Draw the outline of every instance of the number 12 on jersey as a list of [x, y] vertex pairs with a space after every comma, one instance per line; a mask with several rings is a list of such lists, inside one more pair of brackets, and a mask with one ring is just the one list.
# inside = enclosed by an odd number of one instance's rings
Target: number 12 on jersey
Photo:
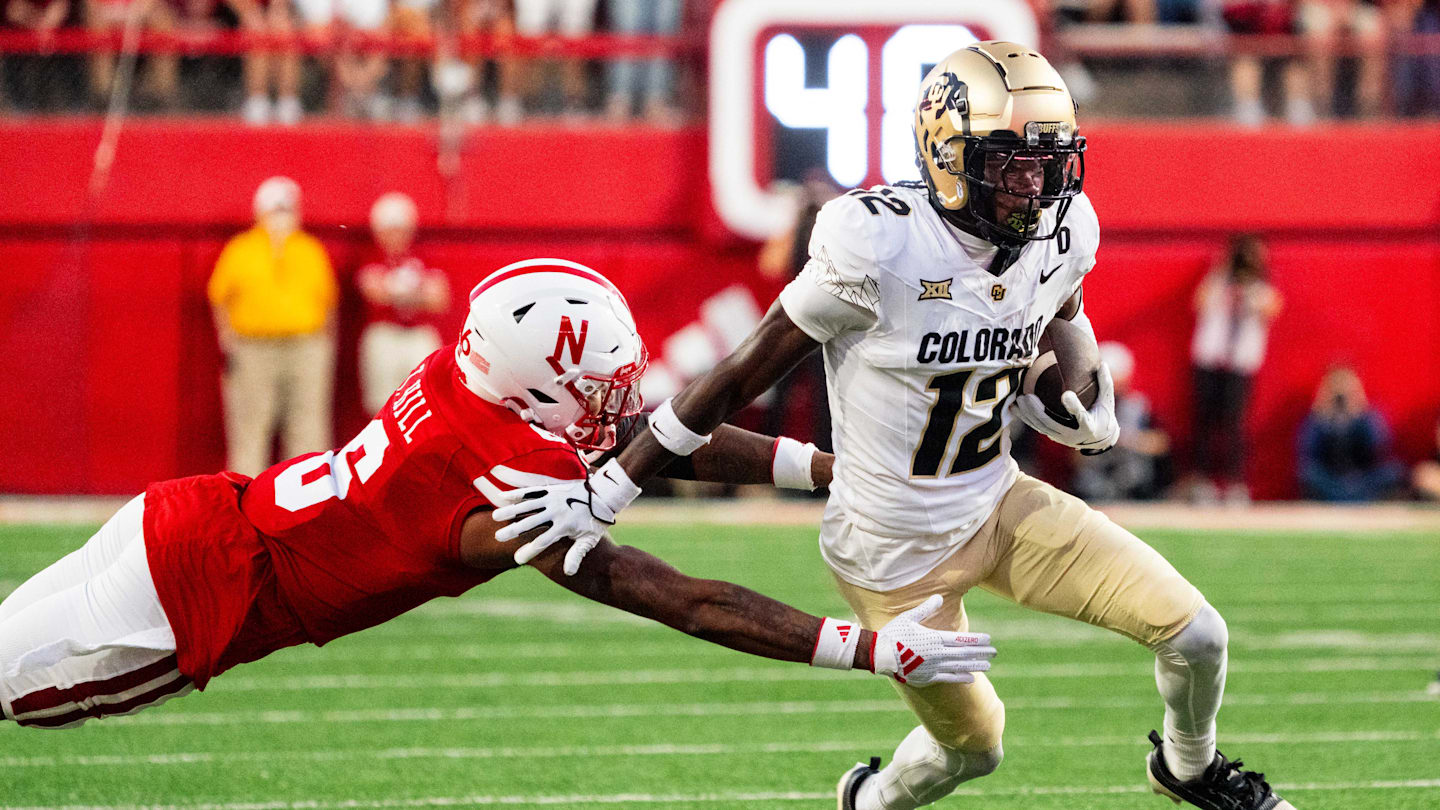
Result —
[[[946, 475], [952, 476], [980, 468], [999, 456], [1002, 444], [998, 434], [1003, 424], [1003, 409], [1017, 390], [1023, 368], [1013, 367], [981, 379], [974, 387], [972, 405], [983, 406], [989, 403], [989, 414], [985, 421], [966, 432], [961, 440], [953, 461]], [[936, 478], [960, 414], [965, 408], [967, 384], [975, 372], [974, 368], [933, 376], [926, 388], [937, 393], [919, 444], [913, 456], [911, 478]], [[1002, 379], [1006, 384], [1003, 394], [999, 391]]]

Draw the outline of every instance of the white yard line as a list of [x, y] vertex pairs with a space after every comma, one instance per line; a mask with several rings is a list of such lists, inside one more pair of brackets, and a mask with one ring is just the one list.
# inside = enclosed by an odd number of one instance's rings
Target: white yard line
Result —
[[[541, 658], [567, 658], [575, 654], [575, 642], [520, 642], [498, 641], [487, 643], [416, 640], [416, 633], [407, 637], [386, 638], [383, 644], [372, 646], [352, 640], [343, 640], [322, 651], [307, 647], [282, 653], [289, 661], [329, 665], [348, 661], [477, 661]], [[1292, 655], [1292, 650], [1335, 650], [1349, 653], [1364, 652], [1415, 655], [1440, 655], [1440, 634], [1412, 633], [1369, 633], [1340, 629], [1264, 634], [1231, 627], [1230, 650], [1243, 650], [1258, 655]], [[675, 654], [697, 658], [710, 658], [736, 655], [718, 647], [701, 644], [679, 634], [659, 631], [655, 634], [669, 641], [634, 641], [592, 644], [586, 648], [587, 659], [616, 658], [635, 660]], [[1060, 632], [1037, 638], [1041, 633], [1016, 634], [1011, 627], [993, 634], [1002, 648], [1015, 642], [1073, 646], [1108, 643], [1118, 648], [1134, 646], [1124, 638], [1078, 623], [1054, 622]], [[462, 634], [474, 638], [479, 634], [473, 631]], [[1239, 656], [1232, 656], [1232, 667]]]
[[[545, 760], [563, 757], [643, 757], [757, 755], [830, 753], [863, 750], [890, 750], [897, 740], [869, 740], [849, 739], [805, 742], [617, 745], [603, 746], [473, 747], [299, 750], [295, 751], [243, 751], [181, 752], [141, 755], [91, 755], [0, 757], [0, 768], [181, 766], [199, 764], [249, 762], [326, 762], [349, 761], [530, 759]], [[1337, 731], [1221, 735], [1221, 745], [1312, 745], [1369, 743], [1440, 742], [1440, 731], [1361, 731]], [[1146, 741], [1135, 734], [1082, 737], [1006, 737], [1007, 748], [1145, 747]]]
[[[1412, 620], [1440, 617], [1440, 606], [1412, 595], [1395, 597], [1383, 596], [1360, 600], [1315, 599], [1309, 597], [1265, 603], [1248, 602], [1222, 604], [1222, 613], [1228, 622], [1288, 622], [1304, 627], [1322, 622]], [[649, 621], [627, 613], [585, 602], [558, 602], [542, 599], [532, 600], [489, 596], [478, 590], [472, 597], [454, 600], [437, 600], [408, 614], [411, 620], [454, 623], [457, 618], [509, 619], [563, 623], [622, 623], [646, 625]], [[999, 619], [1003, 622], [1022, 624], [1038, 624], [1034, 619]], [[983, 612], [971, 618], [977, 626], [987, 623]], [[1426, 591], [1427, 597], [1433, 589], [1433, 583], [1415, 586]]]
[[[1440, 510], [1402, 503], [1345, 506], [1294, 502], [1262, 502], [1243, 508], [1196, 507], [1174, 502], [1102, 505], [1100, 509], [1126, 527], [1195, 530], [1345, 532], [1408, 531], [1440, 531]], [[734, 500], [674, 500], [644, 499], [625, 511], [625, 525], [714, 525], [818, 527], [824, 502], [816, 500], [799, 501], [757, 498]], [[0, 495], [0, 525], [61, 524], [99, 526], [131, 497], [43, 496]]]
[[[408, 808], [440, 808], [482, 806], [526, 806], [709, 803], [724, 802], [773, 802], [834, 800], [831, 792], [711, 792], [655, 794], [648, 793], [543, 795], [481, 795], [395, 799], [307, 800], [155, 805], [118, 805], [3, 806], [0, 810], [404, 810]], [[987, 788], [961, 788], [951, 795], [970, 797], [1113, 795], [1150, 792], [1147, 785], [1128, 785], [1027, 786]], [[1440, 788], [1440, 779], [1411, 779], [1281, 784], [1275, 786], [1278, 791], [1430, 790]]]
[[[754, 716], [771, 717], [789, 715], [884, 713], [903, 711], [901, 704], [892, 700], [834, 701], [769, 701], [662, 703], [568, 704], [545, 706], [519, 705], [311, 711], [305, 710], [277, 710], [256, 712], [249, 706], [233, 712], [160, 712], [108, 719], [108, 725], [212, 726], [313, 723], [342, 724], [407, 722], [458, 722], [512, 719], [652, 718], [666, 716]], [[1388, 704], [1436, 703], [1438, 699], [1417, 690], [1363, 693], [1336, 693], [1244, 694], [1228, 695], [1225, 702], [1228, 707], [1251, 706], [1371, 705]], [[1010, 698], [1005, 701], [1010, 709], [1049, 710], [1157, 708], [1159, 697], [1073, 698], [1058, 696], [1041, 698]]]
[[[408, 675], [345, 674], [230, 677], [217, 680], [213, 692], [256, 691], [479, 689], [674, 684], [767, 683], [833, 681], [847, 676], [835, 671], [794, 666], [694, 668], [598, 671], [594, 670], [479, 672], [452, 674], [421, 673]], [[1440, 667], [1440, 657], [1432, 656], [1419, 659], [1345, 659], [1323, 658], [1265, 662], [1234, 661], [1229, 668], [1233, 674], [1282, 674], [1338, 672], [1429, 671]], [[1052, 679], [1148, 676], [1153, 665], [1145, 661], [1123, 664], [1006, 665], [999, 661], [991, 676], [1004, 679]]]

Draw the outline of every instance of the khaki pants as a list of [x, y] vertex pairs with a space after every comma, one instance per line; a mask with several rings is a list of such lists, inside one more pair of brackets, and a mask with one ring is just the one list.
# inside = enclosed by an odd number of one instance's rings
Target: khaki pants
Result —
[[222, 377], [229, 469], [247, 475], [256, 475], [271, 465], [270, 452], [277, 420], [281, 422], [284, 457], [289, 458], [309, 452], [332, 449], [332, 410], [336, 344], [328, 334], [268, 339], [236, 338], [228, 353], [228, 368]]
[[365, 327], [359, 346], [359, 363], [362, 403], [368, 414], [376, 414], [389, 397], [419, 363], [441, 346], [440, 336], [435, 327], [426, 325], [407, 327], [387, 322], [377, 322]]
[[[1148, 646], [1168, 639], [1185, 627], [1204, 604], [1204, 597], [1151, 547], [1078, 499], [1030, 476], [1021, 475], [977, 534], [921, 580], [890, 592], [871, 591], [837, 578], [839, 589], [866, 628], [874, 630], [938, 592], [946, 599], [941, 609], [924, 623], [937, 629], [968, 630], [962, 596], [976, 585], [1024, 606], [1113, 630]], [[896, 683], [898, 691], [934, 738], [944, 746], [970, 752], [988, 751], [1000, 743], [1004, 725], [1004, 707], [987, 676], [978, 673], [973, 684], [941, 684], [918, 688]], [[841, 531], [857, 531], [847, 523]]]

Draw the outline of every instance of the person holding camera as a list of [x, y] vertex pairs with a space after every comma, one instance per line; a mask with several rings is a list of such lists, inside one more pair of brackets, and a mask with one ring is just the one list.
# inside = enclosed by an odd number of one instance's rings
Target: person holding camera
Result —
[[1353, 368], [1336, 365], [1323, 378], [1312, 409], [1301, 428], [1298, 445], [1298, 472], [1303, 496], [1308, 499], [1341, 502], [1364, 502], [1378, 500], [1392, 494], [1404, 480], [1404, 468], [1393, 454], [1389, 427], [1382, 415], [1368, 404], [1361, 381]]

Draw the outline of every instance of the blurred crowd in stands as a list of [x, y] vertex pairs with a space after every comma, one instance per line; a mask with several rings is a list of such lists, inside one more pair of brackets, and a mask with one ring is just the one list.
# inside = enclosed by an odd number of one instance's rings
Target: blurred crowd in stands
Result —
[[[604, 116], [617, 122], [640, 116], [661, 124], [679, 123], [688, 111], [676, 105], [677, 87], [697, 60], [676, 58], [693, 39], [678, 36], [702, 23], [717, 0], [2, 0], [0, 27], [37, 35], [3, 57], [0, 104], [18, 112], [96, 110], [106, 107], [116, 76], [116, 46], [128, 21], [138, 31], [180, 43], [167, 49], [147, 49], [129, 108], [132, 111], [237, 111], [251, 124], [294, 124], [307, 114], [411, 122], [433, 113], [451, 112], [470, 123], [514, 124], [532, 115]], [[1100, 115], [1229, 115], [1246, 126], [1258, 126], [1272, 116], [1299, 126], [1330, 117], [1420, 116], [1440, 113], [1440, 0], [1030, 0], [1045, 30], [1045, 47], [1082, 104]], [[618, 55], [603, 48], [577, 56], [568, 43], [550, 39], [540, 48], [515, 45], [559, 36], [563, 41], [595, 34], [660, 37], [671, 45], [647, 57]], [[45, 43], [73, 28], [111, 37], [108, 47], [72, 47], [47, 53]], [[456, 44], [484, 39], [483, 58]]]
[[[1195, 57], [1222, 51], [1228, 55], [1228, 111], [1245, 126], [1260, 126], [1272, 112], [1292, 125], [1304, 126], [1332, 116], [1366, 118], [1389, 114], [1412, 116], [1440, 112], [1440, 55], [1432, 41], [1410, 35], [1440, 33], [1440, 3], [1435, 0], [1043, 0], [1062, 39], [1077, 54], [1113, 54], [1132, 61], [1145, 55]], [[1082, 61], [1072, 60], [1068, 67], [1070, 85], [1081, 97], [1097, 95], [1100, 87]], [[1276, 80], [1267, 88], [1267, 75]]]
[[[445, 108], [465, 122], [513, 125], [532, 115], [595, 116], [623, 122], [638, 116], [665, 126], [684, 118], [676, 105], [677, 67], [674, 58], [616, 56], [601, 64], [568, 55], [564, 43], [515, 49], [514, 41], [545, 42], [547, 37], [580, 38], [598, 32], [631, 37], [676, 36], [686, 10], [684, 0], [3, 0], [3, 27], [36, 32], [42, 47], [5, 54], [0, 79], [0, 108], [20, 112], [95, 111], [106, 110], [115, 87], [117, 55], [127, 24], [139, 32], [169, 37], [179, 48], [142, 48], [134, 88], [126, 95], [129, 112], [238, 111], [249, 124], [295, 124], [308, 114], [411, 123]], [[58, 42], [67, 27], [109, 36], [87, 54], [46, 52], [45, 42]], [[478, 41], [485, 56], [471, 56]]]

